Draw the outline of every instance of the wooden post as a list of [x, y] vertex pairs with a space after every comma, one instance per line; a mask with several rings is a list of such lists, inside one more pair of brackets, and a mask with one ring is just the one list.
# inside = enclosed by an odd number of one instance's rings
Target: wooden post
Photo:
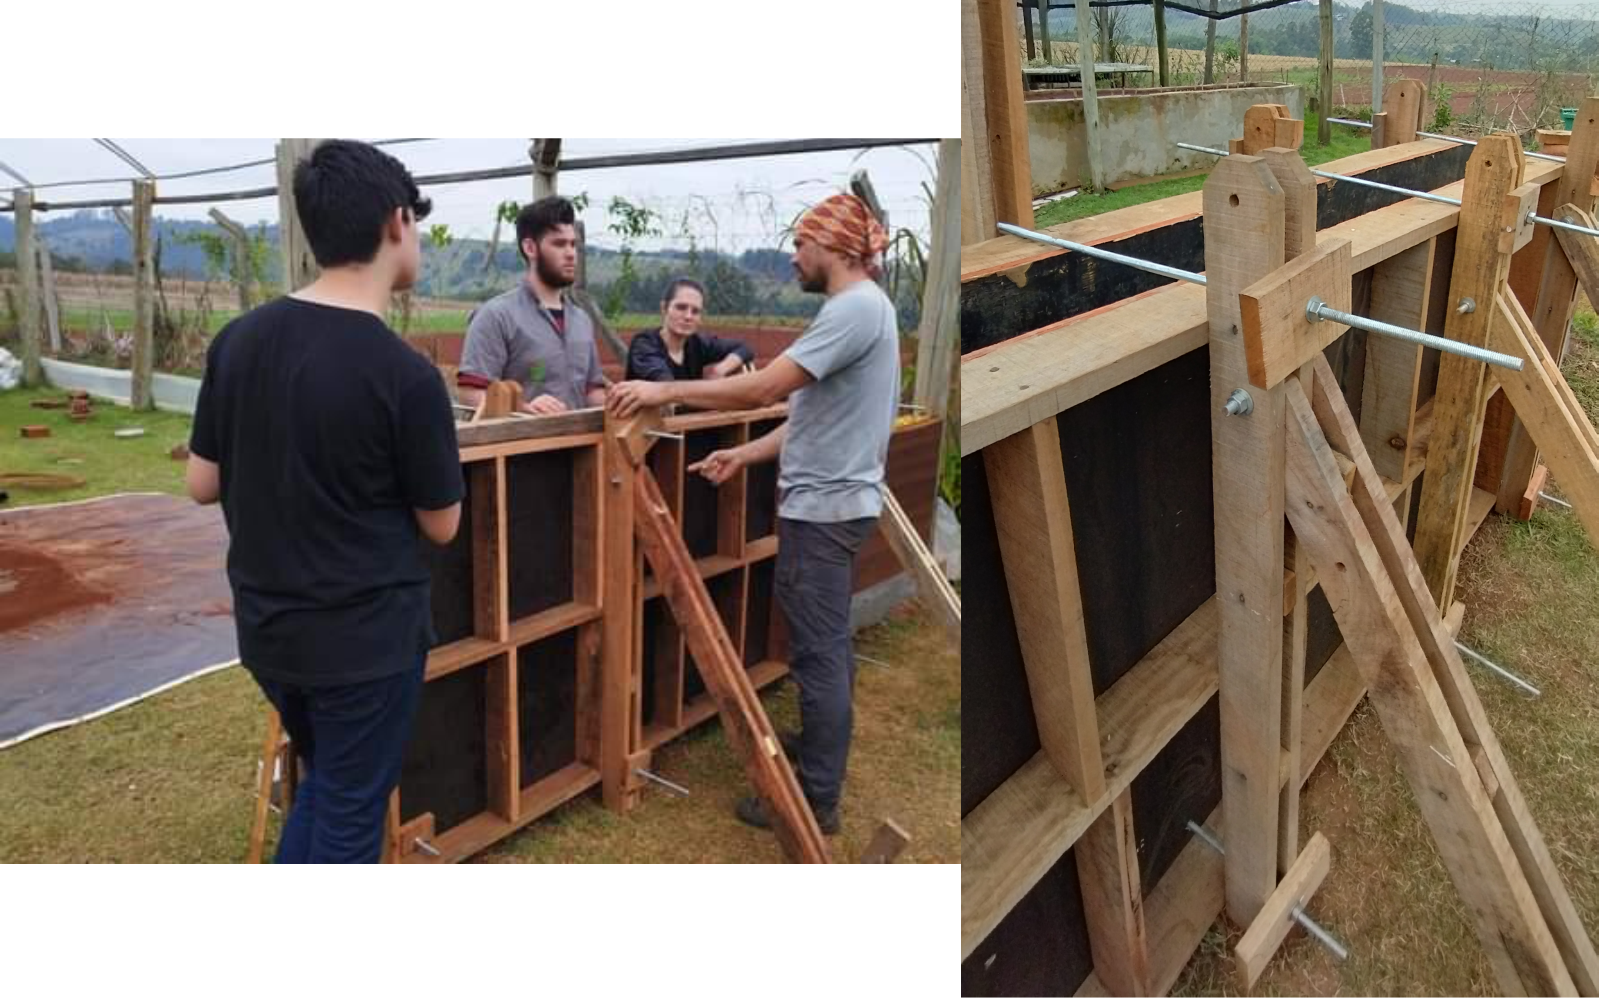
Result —
[[608, 412], [605, 418], [606, 433], [602, 448], [606, 488], [603, 505], [604, 527], [600, 552], [603, 568], [603, 629], [599, 728], [603, 803], [608, 809], [625, 813], [638, 802], [638, 781], [630, 771], [629, 759], [635, 748], [630, 742], [631, 719], [638, 706], [637, 684], [633, 668], [635, 592], [634, 495], [638, 468], [629, 460], [615, 434], [620, 426]]
[[1247, 82], [1248, 76], [1248, 13], [1240, 14], [1239, 41], [1239, 75], [1240, 81]]
[[284, 292], [288, 293], [305, 286], [316, 279], [319, 272], [296, 211], [293, 190], [293, 175], [295, 166], [302, 160], [309, 157], [320, 140], [308, 139], [281, 139], [276, 147], [279, 209], [279, 236], [284, 265]]
[[[1033, 225], [1032, 190], [1028, 152], [1028, 129], [1023, 99], [1013, 0], [977, 0], [980, 25], [983, 75], [995, 221], [1029, 227]], [[992, 238], [995, 233], [984, 233], [981, 238]]]
[[[1536, 226], [1532, 242], [1517, 253], [1511, 263], [1510, 286], [1535, 326], [1539, 340], [1558, 361], [1563, 356], [1579, 281], [1567, 254], [1559, 246], [1555, 231], [1546, 226]], [[1556, 181], [1545, 185], [1539, 199], [1538, 214], [1557, 218], [1555, 209], [1568, 203], [1589, 211], [1594, 203], [1591, 184], [1599, 161], [1599, 98], [1588, 97], [1579, 106], [1564, 171]], [[1519, 514], [1519, 497], [1524, 494], [1537, 462], [1537, 449], [1524, 429], [1518, 425], [1509, 433], [1496, 494], [1496, 508], [1502, 512]]]
[[557, 194], [557, 174], [562, 139], [557, 138], [535, 138], [528, 152], [533, 163], [532, 180], [533, 200], [538, 200]]
[[[887, 233], [891, 232], [888, 215], [876, 193], [868, 172], [865, 168], [854, 171], [849, 182], [850, 192], [864, 203], [869, 211]], [[886, 292], [888, 287], [888, 273], [885, 265], [876, 281]]]
[[1374, 113], [1383, 107], [1384, 87], [1383, 83], [1384, 67], [1384, 25], [1382, 0], [1372, 0], [1372, 106]]
[[997, 236], [995, 228], [994, 180], [987, 124], [986, 80], [978, 0], [962, 0], [961, 39], [961, 154], [962, 158], [961, 209], [961, 245], [967, 245]]
[[1106, 8], [1101, 8], [1098, 27], [1100, 41], [1099, 60], [1108, 62], [1115, 61], [1111, 58], [1112, 52], [1109, 12]]
[[939, 144], [939, 157], [932, 216], [932, 232], [929, 265], [921, 306], [916, 375], [913, 402], [935, 418], [943, 419], [948, 410], [952, 364], [959, 332], [959, 219], [957, 191], [961, 184], [962, 142], [955, 139], [942, 139]]
[[1164, 0], [1153, 0], [1154, 20], [1158, 59], [1158, 75], [1159, 85], [1164, 87], [1169, 85], [1168, 61], [1168, 51], [1166, 37], [1165, 8]]
[[[1226, 909], [1236, 924], [1249, 925], [1277, 884], [1283, 621], [1284, 527], [1284, 388], [1250, 388], [1239, 291], [1283, 265], [1285, 257], [1284, 191], [1262, 158], [1240, 154], [1217, 162], [1201, 193], [1206, 230], [1207, 307], [1211, 377], [1210, 402], [1215, 520], [1216, 584], [1220, 618], [1219, 636], [1222, 794], [1222, 815], [1228, 838], [1225, 866]], [[1230, 416], [1224, 409], [1232, 391], [1247, 389], [1254, 405], [1250, 415]]]
[[[1214, 83], [1214, 67], [1216, 22], [1215, 17], [1206, 19], [1206, 38], [1204, 71], [1203, 82], [1207, 85]], [[1217, 10], [1217, 0], [1210, 0], [1209, 10], [1213, 15]]]
[[59, 301], [54, 280], [50, 249], [42, 238], [35, 239], [41, 278], [41, 290], [51, 352], [58, 355], [61, 348], [61, 336], [59, 310]]
[[13, 192], [13, 206], [15, 218], [15, 246], [20, 296], [19, 309], [23, 371], [22, 385], [32, 387], [42, 384], [40, 313], [33, 213], [33, 196], [30, 190], [18, 189]]
[[1090, 11], [1087, 0], [1076, 0], [1079, 65], [1091, 186], [1093, 190], [1104, 190], [1105, 176], [1102, 157], [1100, 125]]
[[133, 208], [132, 212], [135, 289], [135, 312], [131, 380], [131, 405], [134, 410], [150, 410], [154, 408], [153, 389], [154, 264], [153, 251], [153, 201], [155, 194], [154, 180], [133, 180]]
[[1047, 0], [1023, 0], [1022, 7], [1022, 17], [1027, 57], [1030, 61], [1036, 57], [1032, 17], [1032, 9], [1036, 2], [1047, 2]]
[[[1484, 363], [1445, 353], [1441, 359], [1433, 411], [1433, 430], [1428, 450], [1414, 546], [1416, 557], [1438, 607], [1450, 606], [1466, 511], [1471, 494], [1487, 395]], [[1444, 335], [1453, 341], [1482, 346], [1488, 341], [1490, 323], [1496, 320], [1495, 295], [1505, 281], [1510, 249], [1508, 234], [1501, 232], [1507, 194], [1520, 183], [1524, 162], [1517, 137], [1499, 134], [1481, 137], [1467, 164], [1446, 313]], [[1472, 299], [1473, 311], [1463, 313], [1458, 309], [1463, 299]]]
[[[1048, 8], [1049, 0], [1038, 0], [1039, 20], [1039, 30], [1041, 46], [1044, 62], [1049, 65], [1052, 59], [1052, 55], [1048, 20], [1049, 12]], [[1011, 6], [1006, 4], [1007, 9]]]
[[1332, 83], [1334, 38], [1333, 33], [1333, 15], [1332, 0], [1320, 0], [1320, 63], [1318, 113], [1318, 145], [1325, 146], [1330, 143], [1330, 124], [1327, 119], [1332, 115]]
[[253, 307], [252, 288], [253, 277], [249, 236], [244, 227], [224, 214], [220, 209], [212, 207], [207, 214], [233, 239], [233, 274], [237, 289], [241, 313]]

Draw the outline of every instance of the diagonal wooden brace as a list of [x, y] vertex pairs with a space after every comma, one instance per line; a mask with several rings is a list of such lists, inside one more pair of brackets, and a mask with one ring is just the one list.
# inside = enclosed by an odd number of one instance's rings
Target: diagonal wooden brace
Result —
[[1315, 417], [1335, 453], [1350, 453], [1356, 471], [1352, 497], [1363, 522], [1369, 525], [1383, 566], [1397, 583], [1398, 595], [1468, 750], [1568, 968], [1581, 994], [1599, 994], [1599, 959], [1526, 804], [1470, 678], [1452, 643], [1459, 624], [1439, 626], [1425, 581], [1364, 446], [1341, 394], [1332, 390], [1331, 371], [1324, 359], [1318, 359], [1312, 401]]
[[[1465, 698], [1469, 689], [1444, 689], [1435, 668], [1451, 676], [1465, 672], [1451, 644], [1435, 649], [1443, 626], [1388, 503], [1377, 503], [1375, 524], [1369, 524], [1349, 492], [1310, 401], [1296, 380], [1288, 384], [1287, 484], [1285, 508], [1322, 581], [1340, 627], [1369, 686], [1371, 698], [1458, 890], [1474, 915], [1479, 939], [1506, 994], [1575, 994], [1576, 985], [1512, 838], [1537, 838], [1529, 816], [1523, 829], [1509, 828], [1494, 803], [1449, 700]], [[1382, 490], [1357, 435], [1352, 438], [1360, 492]], [[1502, 794], [1509, 770], [1493, 765], [1500, 784], [1494, 795]], [[1326, 392], [1328, 406], [1343, 407], [1341, 396]], [[1401, 571], [1391, 572], [1388, 561], [1401, 560]], [[1422, 614], [1421, 627], [1410, 615]]]
[[1599, 547], [1599, 436], [1541, 340], [1537, 337], [1518, 300], [1502, 291], [1496, 302], [1500, 319], [1490, 328], [1490, 343], [1498, 350], [1521, 358], [1525, 364], [1520, 372], [1506, 370], [1495, 372], [1517, 415], [1541, 450], [1544, 460], [1569, 494], [1594, 547]]

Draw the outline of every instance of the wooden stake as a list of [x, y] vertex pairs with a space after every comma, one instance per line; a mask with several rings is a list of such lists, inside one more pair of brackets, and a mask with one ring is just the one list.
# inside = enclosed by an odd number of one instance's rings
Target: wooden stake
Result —
[[[1455, 575], [1475, 469], [1487, 395], [1484, 363], [1446, 353], [1441, 357], [1437, 390], [1433, 405], [1433, 422], [1415, 538], [1416, 556], [1439, 607], [1451, 604]], [[1488, 341], [1489, 327], [1496, 317], [1495, 296], [1505, 282], [1509, 261], [1502, 216], [1507, 194], [1521, 183], [1523, 159], [1518, 140], [1503, 134], [1483, 137], [1468, 160], [1443, 334], [1452, 340], [1481, 347]], [[1473, 311], [1461, 313], [1460, 304], [1469, 298]]]
[[931, 611], [936, 614], [958, 644], [961, 633], [961, 602], [938, 563], [926, 546], [902, 507], [885, 482], [882, 487], [884, 507], [878, 522], [880, 531], [902, 565], [916, 581], [922, 602]]

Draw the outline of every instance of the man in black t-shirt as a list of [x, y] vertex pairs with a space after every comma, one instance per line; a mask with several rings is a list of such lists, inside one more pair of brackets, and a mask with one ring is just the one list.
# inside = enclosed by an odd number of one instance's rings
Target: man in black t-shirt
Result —
[[431, 208], [400, 161], [364, 143], [330, 140], [295, 168], [293, 186], [298, 214], [322, 274], [314, 283], [238, 317], [221, 331], [210, 347], [195, 415], [187, 476], [190, 494], [198, 503], [221, 501], [230, 536], [228, 564], [241, 660], [274, 706], [307, 766], [278, 846], [277, 862], [376, 862], [380, 857], [387, 799], [396, 784], [420, 695], [427, 651], [432, 643], [429, 580], [422, 539], [447, 544], [456, 534], [464, 491], [450, 403], [440, 374], [382, 320], [392, 293], [413, 286], [421, 264], [417, 225]]

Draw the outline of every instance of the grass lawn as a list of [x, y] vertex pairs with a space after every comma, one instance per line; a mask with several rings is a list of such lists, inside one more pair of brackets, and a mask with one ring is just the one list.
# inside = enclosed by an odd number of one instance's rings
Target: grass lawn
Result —
[[[147, 491], [183, 494], [183, 464], [167, 456], [174, 445], [187, 442], [191, 420], [187, 415], [165, 412], [137, 413], [109, 402], [95, 401], [93, 415], [86, 422], [74, 423], [64, 409], [41, 410], [30, 406], [36, 400], [64, 398], [64, 392], [54, 389], [0, 391], [0, 474], [41, 473], [68, 475], [86, 480], [84, 486], [64, 491], [44, 491], [10, 487], [10, 501], [0, 508], [72, 500], [113, 493]], [[52, 435], [41, 439], [22, 439], [19, 429], [25, 425], [47, 425]], [[141, 437], [126, 439], [114, 437], [113, 430], [140, 426], [147, 432]]]
[[[39, 737], [0, 753], [0, 862], [236, 862], [245, 857], [260, 742], [265, 726], [264, 701], [246, 672], [234, 667], [199, 679], [94, 721]], [[882, 818], [892, 817], [913, 836], [903, 861], [956, 863], [960, 860], [958, 790], [960, 767], [960, 655], [931, 616], [912, 605], [857, 635], [856, 648], [863, 658], [856, 690], [855, 734], [843, 812], [844, 833], [832, 842], [837, 859], [854, 859], [865, 847]], [[693, 792], [683, 800], [647, 788], [640, 807], [624, 818], [602, 809], [596, 788], [480, 855], [490, 862], [767, 862], [781, 859], [773, 836], [736, 823], [729, 808], [747, 790], [742, 768], [714, 721], [657, 750], [651, 768]], [[54, 493], [13, 491], [7, 507], [130, 491], [182, 492], [182, 464], [167, 457], [168, 447], [187, 438], [189, 418], [165, 413], [135, 415], [104, 402], [87, 424], [73, 424], [62, 411], [30, 409], [28, 402], [60, 392], [17, 390], [0, 394], [0, 472], [59, 472], [89, 479], [84, 488]], [[793, 683], [783, 682], [763, 694], [763, 703], [779, 728], [798, 725]], [[51, 438], [20, 440], [17, 428], [26, 422], [50, 425]], [[146, 437], [120, 441], [110, 433], [120, 425], [143, 425]]]
[[[1076, 196], [1052, 202], [1038, 209], [1035, 215], [1035, 228], [1040, 228], [1201, 189], [1208, 173], [1138, 185], [1101, 193], [1080, 193]], [[1307, 113], [1305, 117], [1305, 140], [1301, 153], [1307, 165], [1312, 166], [1370, 150], [1369, 132], [1347, 126], [1333, 125], [1330, 145], [1323, 147], [1316, 144], [1317, 116]]]
[[[1582, 919], [1590, 929], [1599, 925], [1599, 782], [1599, 602], [1599, 558], [1574, 513], [1545, 505], [1526, 524], [1493, 515], [1467, 548], [1459, 570], [1457, 596], [1468, 606], [1461, 641], [1538, 686], [1543, 696], [1534, 700], [1472, 663], [1467, 664], [1496, 733]], [[1342, 965], [1296, 929], [1256, 986], [1256, 994], [1498, 994], [1498, 987], [1459, 894], [1448, 875], [1376, 713], [1365, 703], [1332, 746], [1302, 795], [1301, 835], [1323, 829], [1333, 846], [1331, 871], [1308, 908], [1313, 916], [1348, 944], [1353, 957]], [[1580, 300], [1576, 342], [1562, 367], [1569, 384], [1599, 426], [1599, 318]], [[1228, 952], [1239, 936], [1213, 927], [1173, 994], [1236, 994]]]

